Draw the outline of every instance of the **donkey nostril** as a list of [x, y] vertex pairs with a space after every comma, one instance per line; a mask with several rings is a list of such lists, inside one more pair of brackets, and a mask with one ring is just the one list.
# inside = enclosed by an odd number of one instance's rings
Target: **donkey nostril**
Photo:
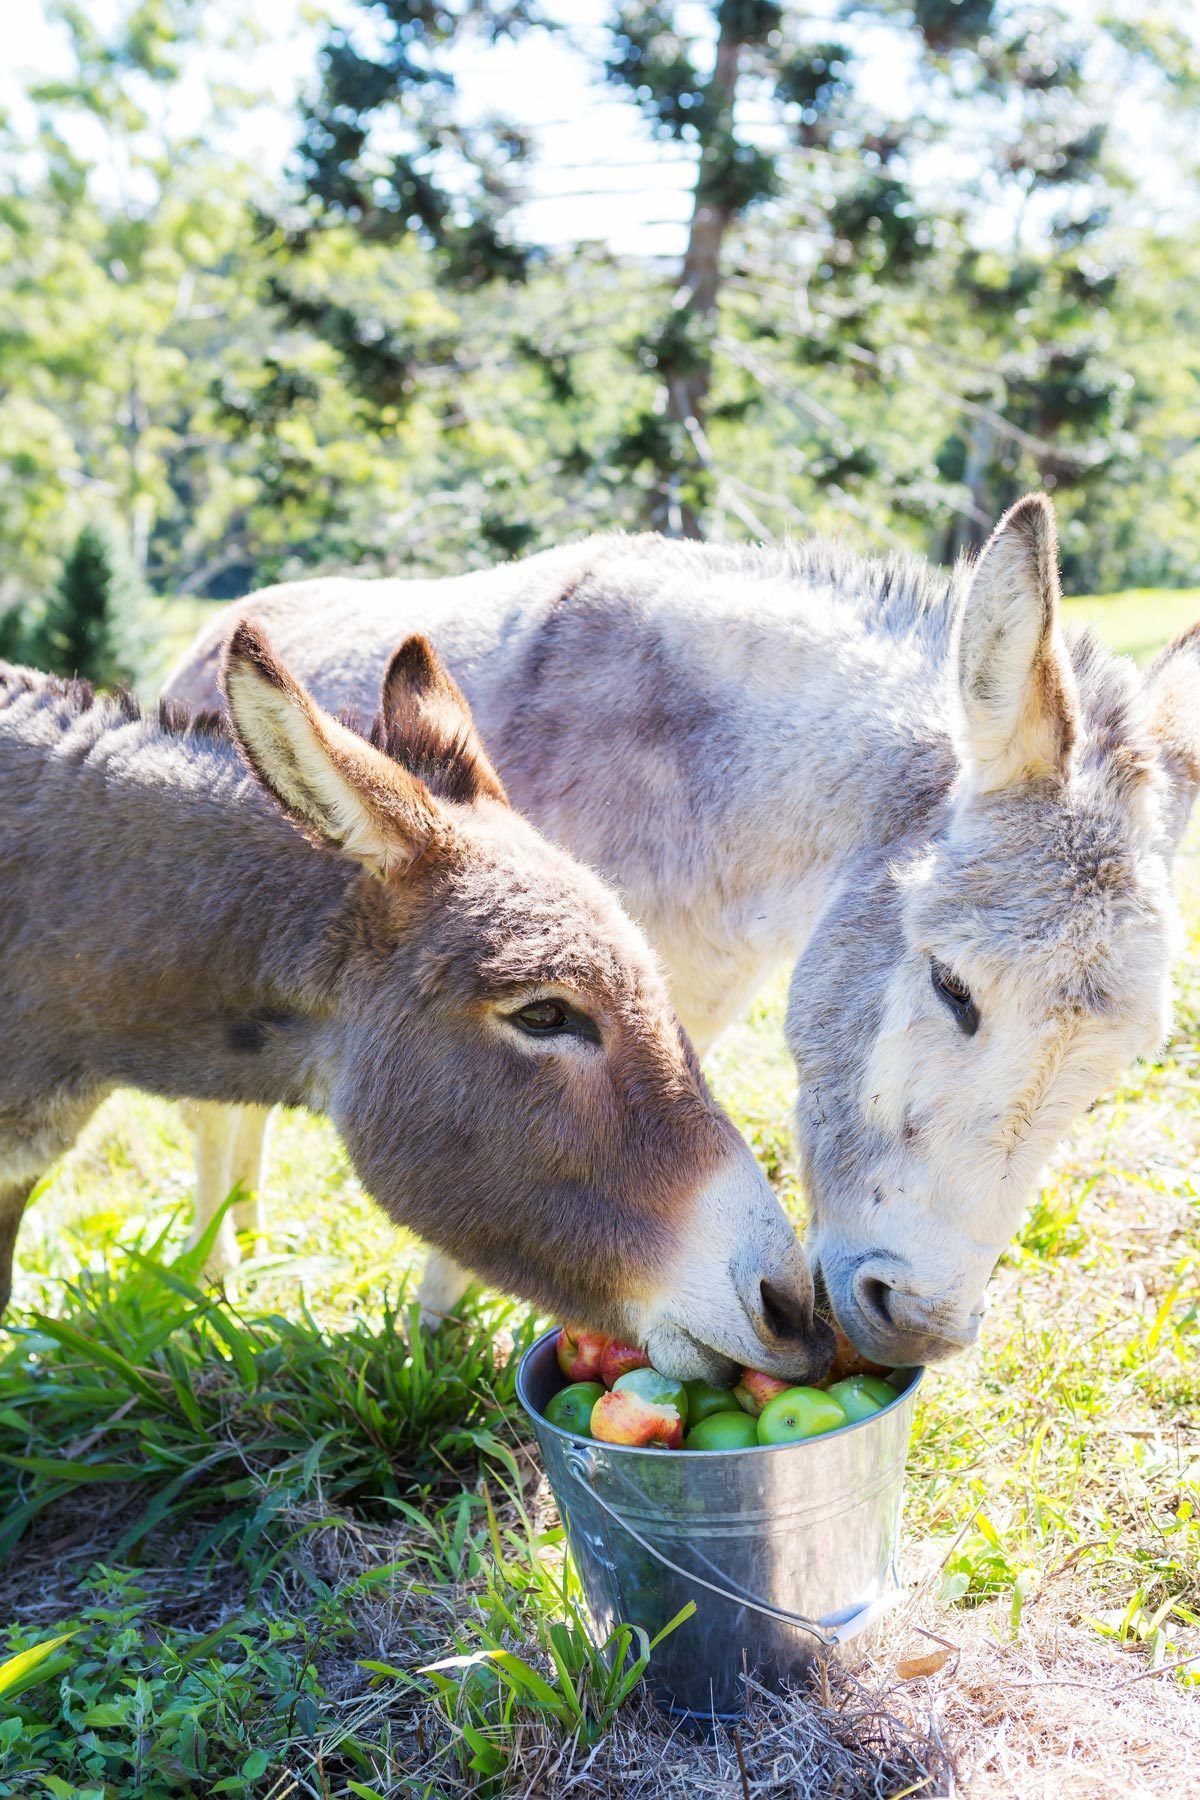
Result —
[[894, 1291], [890, 1285], [880, 1279], [868, 1277], [862, 1280], [859, 1286], [860, 1297], [866, 1308], [890, 1325], [894, 1323], [890, 1307], [891, 1298]]
[[807, 1339], [811, 1334], [813, 1323], [811, 1304], [806, 1304], [795, 1294], [765, 1279], [760, 1282], [760, 1294], [765, 1323], [773, 1336], [786, 1341]]

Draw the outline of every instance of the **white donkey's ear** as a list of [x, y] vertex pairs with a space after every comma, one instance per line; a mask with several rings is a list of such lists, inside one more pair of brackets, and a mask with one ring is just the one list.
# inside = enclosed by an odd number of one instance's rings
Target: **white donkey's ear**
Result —
[[957, 672], [962, 716], [961, 751], [978, 791], [994, 791], [1035, 777], [1067, 774], [1076, 731], [1077, 693], [1059, 622], [1058, 544], [1053, 508], [1044, 495], [1023, 498], [1000, 520], [975, 567], [960, 616], [957, 643]]
[[234, 629], [225, 654], [222, 681], [236, 740], [249, 766], [278, 805], [311, 842], [341, 851], [376, 876], [405, 871], [444, 830], [440, 807], [425, 785], [415, 776], [321, 710], [274, 654], [262, 632], [245, 620]]
[[1200, 622], [1163, 651], [1148, 670], [1144, 683], [1149, 721], [1168, 783], [1166, 827], [1172, 850], [1184, 834], [1200, 785]]

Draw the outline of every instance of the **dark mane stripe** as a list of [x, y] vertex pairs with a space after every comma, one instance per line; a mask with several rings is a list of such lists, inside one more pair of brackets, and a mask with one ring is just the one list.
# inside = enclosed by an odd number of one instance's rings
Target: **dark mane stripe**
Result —
[[[60, 705], [64, 710], [63, 730], [73, 721], [93, 715], [99, 733], [141, 722], [175, 740], [198, 739], [234, 745], [227, 715], [213, 708], [194, 709], [179, 699], [164, 698], [146, 707], [130, 689], [97, 690], [93, 683], [83, 678], [65, 678], [32, 667], [0, 661], [0, 713], [15, 699], [30, 694], [40, 703]], [[386, 725], [378, 715], [371, 719], [352, 709], [339, 709], [337, 720], [349, 730], [384, 750], [390, 757], [412, 767], [412, 755], [403, 745], [390, 741]]]
[[[953, 572], [908, 555], [877, 557], [859, 554], [832, 539], [791, 540], [780, 546], [723, 546], [718, 570], [766, 581], [783, 576], [804, 586], [831, 589], [839, 601], [858, 608], [870, 630], [898, 637], [918, 635], [936, 662], [949, 653], [951, 627], [967, 590], [972, 564], [964, 560]], [[1133, 663], [1104, 644], [1090, 628], [1067, 629], [1067, 643], [1083, 710], [1085, 760], [1097, 766], [1110, 761], [1127, 775], [1130, 758], [1150, 764], [1154, 757], [1142, 716], [1142, 683]], [[706, 546], [705, 567], [713, 568], [714, 548]]]

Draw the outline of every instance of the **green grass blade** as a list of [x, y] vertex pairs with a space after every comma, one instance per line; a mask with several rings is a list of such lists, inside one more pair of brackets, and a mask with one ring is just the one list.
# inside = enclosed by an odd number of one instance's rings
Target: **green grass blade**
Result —
[[31, 1646], [0, 1663], [0, 1698], [12, 1699], [37, 1683], [48, 1678], [53, 1671], [47, 1665], [57, 1650], [76, 1636], [76, 1631], [72, 1630]]

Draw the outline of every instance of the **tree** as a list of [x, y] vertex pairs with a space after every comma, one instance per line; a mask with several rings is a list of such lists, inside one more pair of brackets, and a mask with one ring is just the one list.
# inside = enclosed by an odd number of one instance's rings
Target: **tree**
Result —
[[[707, 429], [719, 348], [719, 312], [728, 245], [733, 228], [795, 182], [794, 150], [834, 157], [842, 174], [833, 201], [844, 263], [871, 257], [882, 240], [890, 254], [873, 272], [877, 282], [908, 278], [932, 242], [896, 153], [904, 134], [894, 122], [884, 127], [857, 102], [852, 57], [844, 47], [818, 40], [796, 8], [770, 0], [710, 0], [702, 7], [663, 0], [617, 0], [608, 18], [603, 73], [636, 107], [651, 134], [694, 152], [693, 205], [686, 250], [669, 295], [629, 347], [631, 367], [650, 387], [602, 453], [651, 522], [684, 535], [699, 534], [718, 485]], [[530, 31], [540, 23], [531, 10], [468, 0], [432, 11], [419, 0], [388, 0], [383, 8], [364, 2], [366, 12], [385, 26], [368, 54], [340, 27], [325, 46], [321, 89], [305, 119], [301, 156], [306, 195], [304, 249], [321, 221], [348, 224], [372, 241], [413, 232], [436, 251], [443, 285], [458, 294], [529, 279], [546, 257], [545, 248], [517, 242], [512, 214], [528, 144], [518, 128], [492, 123], [483, 135], [455, 119], [453, 75], [444, 58], [466, 32]], [[978, 30], [986, 7], [950, 8], [939, 27], [939, 43], [949, 45]], [[345, 346], [361, 339], [361, 325], [340, 310], [315, 327]], [[534, 357], [570, 384], [571, 351], [556, 356], [543, 342]], [[405, 365], [410, 385], [433, 360], [418, 351]], [[465, 341], [437, 346], [444, 362], [459, 365]], [[768, 115], [768, 136], [744, 114], [748, 101]], [[681, 21], [706, 16], [708, 27], [686, 32]], [[456, 179], [438, 176], [453, 152]], [[511, 348], [524, 354], [530, 339], [517, 334]], [[894, 28], [911, 37], [914, 27], [903, 17]]]
[[[524, 234], [529, 145], [517, 122], [465, 117], [456, 74], [471, 44], [541, 30], [531, 6], [399, 4], [343, 9], [327, 83], [305, 112], [295, 178], [268, 187], [222, 132], [248, 98], [215, 95], [205, 121], [176, 104], [176, 84], [221, 12], [199, 0], [120, 0], [102, 14], [67, 9], [75, 73], [38, 86], [0, 127], [0, 602], [0, 655], [42, 607], [82, 526], [100, 511], [113, 522], [147, 588], [182, 601], [166, 618], [159, 663], [195, 620], [192, 596], [224, 597], [317, 569], [458, 571], [590, 529], [646, 525], [716, 535], [852, 529], [871, 544], [950, 552], [978, 537], [1020, 486], [1054, 482], [1068, 569], [1083, 583], [1200, 577], [1193, 369], [1195, 256], [1179, 223], [1166, 218], [1152, 241], [1129, 225], [1141, 170], [1093, 128], [1115, 80], [1144, 83], [1159, 127], [1179, 99], [1179, 180], [1185, 180], [1198, 77], [1158, 16], [1137, 27], [1131, 0], [1100, 54], [1044, 15], [1034, 38], [1022, 0], [866, 0], [835, 27], [796, 4], [612, 3], [585, 51], [647, 138], [647, 183], [656, 178], [654, 139], [688, 178], [692, 219], [676, 262], [625, 257], [592, 240], [555, 252]], [[907, 57], [892, 117], [871, 103], [861, 25]]]
[[981, 521], [1000, 512], [1029, 484], [1057, 489], [1094, 481], [1119, 450], [1129, 378], [1112, 353], [1108, 317], [1121, 275], [1116, 259], [1103, 248], [1113, 193], [1101, 83], [1088, 77], [1089, 50], [1095, 46], [1055, 7], [1009, 7], [970, 71], [968, 88], [982, 152], [966, 186], [973, 202], [1007, 225], [1011, 240], [986, 243], [965, 232], [952, 268], [953, 289], [964, 303], [958, 343], [975, 365], [965, 390], [976, 409], [951, 430], [937, 454], [939, 472], [966, 487], [970, 503], [951, 523], [940, 546], [948, 560], [964, 548], [979, 548], [986, 530]]
[[25, 660], [66, 677], [80, 677], [109, 688], [131, 680], [137, 667], [140, 592], [119, 538], [110, 526], [94, 520], [81, 529], [62, 568], [61, 577], [43, 609], [26, 625], [21, 650]]
[[440, 252], [447, 278], [466, 287], [501, 278], [521, 279], [528, 254], [507, 229], [528, 144], [519, 126], [501, 117], [469, 123], [455, 109], [457, 90], [452, 55], [467, 43], [516, 37], [538, 22], [537, 8], [526, 0], [369, 0], [370, 32], [358, 34], [339, 23], [330, 30], [323, 49], [321, 88], [306, 112], [299, 151], [305, 190], [324, 220], [353, 225], [366, 239], [390, 243], [413, 231]]
[[[1133, 8], [1082, 35], [1062, 11], [1017, 0], [862, 0], [831, 42], [828, 21], [787, 0], [613, 0], [604, 25], [603, 74], [635, 107], [650, 134], [692, 155], [691, 216], [683, 259], [627, 348], [642, 390], [592, 464], [582, 438], [569, 458], [579, 484], [667, 530], [695, 536], [732, 512], [752, 531], [803, 513], [795, 498], [815, 487], [885, 535], [910, 518], [947, 554], [979, 541], [988, 521], [1024, 481], [1069, 489], [1098, 481], [1122, 447], [1130, 380], [1112, 350], [1108, 321], [1120, 272], [1109, 254], [1107, 210], [1121, 175], [1106, 144], [1105, 100], [1136, 62], [1182, 83], [1179, 34]], [[498, 293], [543, 279], [547, 249], [520, 239], [514, 208], [531, 147], [518, 126], [490, 121], [485, 132], [457, 118], [453, 52], [467, 35], [539, 29], [533, 10], [469, 0], [432, 10], [418, 0], [363, 5], [384, 28], [366, 53], [343, 28], [329, 38], [321, 94], [309, 113], [303, 140], [307, 227], [331, 219], [378, 243], [413, 232], [434, 251], [442, 298]], [[905, 301], [919, 292], [926, 345], [946, 330], [965, 353], [921, 384], [921, 427], [885, 463], [874, 440], [909, 353], [922, 354]], [[784, 406], [818, 428], [803, 463], [766, 502], [742, 476], [756, 408], [778, 408], [786, 371]], [[863, 23], [890, 33], [910, 86], [898, 81], [895, 117], [869, 103], [858, 41]], [[467, 371], [476, 334], [464, 322], [459, 339], [403, 340], [402, 382], [411, 397], [430, 370]], [[567, 393], [578, 352], [550, 338], [514, 331], [504, 355], [527, 355]], [[344, 346], [352, 379], [364, 380], [362, 339], [386, 349], [389, 337], [344, 308], [314, 328]], [[777, 298], [730, 305], [731, 286], [769, 280]], [[802, 323], [789, 327], [782, 289], [788, 283]], [[839, 404], [818, 397], [843, 370]], [[942, 437], [927, 443], [929, 413], [941, 414]], [[937, 151], [951, 176], [932, 174]]]

